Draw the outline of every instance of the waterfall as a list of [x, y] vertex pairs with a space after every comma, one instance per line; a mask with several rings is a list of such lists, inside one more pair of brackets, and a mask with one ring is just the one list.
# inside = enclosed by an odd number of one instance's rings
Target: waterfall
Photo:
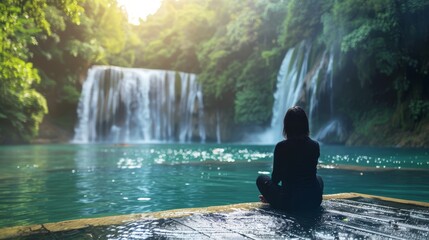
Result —
[[[329, 92], [333, 93], [333, 63], [334, 55], [332, 50], [331, 52], [328, 65], [327, 74], [326, 74], [329, 84]], [[331, 117], [332, 117], [334, 113], [333, 96], [335, 95], [331, 94], [330, 95], [330, 111]]]
[[[192, 140], [193, 132], [193, 117], [192, 113], [195, 112], [195, 104], [198, 104], [198, 130], [201, 142], [204, 142], [206, 137], [203, 119], [204, 119], [203, 102], [202, 90], [201, 85], [198, 84], [196, 80], [196, 75], [192, 74], [184, 73], [180, 73], [182, 81], [181, 97], [180, 104], [180, 112], [185, 113], [182, 119], [180, 119], [180, 130], [179, 138], [180, 142], [188, 142]], [[197, 100], [197, 102], [194, 101]]]
[[[329, 103], [326, 104], [328, 109], [329, 117], [325, 122], [321, 122], [321, 126], [318, 131], [314, 136], [314, 138], [320, 141], [325, 143], [336, 144], [343, 144], [347, 140], [349, 132], [351, 128], [350, 124], [349, 119], [343, 115], [339, 115], [335, 112], [334, 101], [334, 86], [333, 71], [334, 57], [333, 50], [331, 50], [329, 55], [329, 59], [323, 61], [327, 61], [327, 69], [325, 75], [321, 78], [323, 87], [323, 91], [329, 95], [329, 99], [325, 100]], [[312, 113], [317, 106], [311, 106], [311, 112], [310, 116], [312, 116]], [[310, 118], [314, 124], [315, 120], [311, 117]], [[320, 98], [319, 96], [315, 96], [314, 99]], [[325, 59], [327, 54], [325, 52], [324, 59]]]
[[322, 58], [322, 59], [318, 64], [316, 69], [316, 73], [311, 76], [309, 87], [310, 95], [309, 114], [309, 120], [310, 124], [315, 122], [314, 121], [315, 109], [316, 109], [319, 103], [317, 96], [318, 92], [318, 82], [319, 74], [324, 64], [326, 56], [326, 52], [324, 52]]
[[332, 119], [321, 128], [319, 132], [315, 135], [315, 139], [320, 140], [326, 143], [335, 144], [340, 144], [344, 143], [347, 139], [348, 132], [348, 128], [345, 123], [346, 122], [339, 120], [341, 119]]
[[[273, 115], [271, 123], [271, 128], [277, 127], [282, 124], [283, 119], [285, 111], [290, 107], [296, 104], [300, 96], [302, 90], [303, 80], [305, 76], [307, 69], [308, 61], [308, 57], [310, 52], [310, 48], [305, 43], [301, 43], [298, 49], [294, 48], [290, 49], [286, 54], [281, 66], [277, 79], [277, 90], [274, 95]], [[300, 57], [304, 54], [304, 58]]]
[[276, 92], [274, 94], [274, 103], [272, 112], [273, 114], [271, 121], [271, 127], [262, 136], [263, 141], [275, 142], [282, 139], [282, 131], [283, 119], [287, 109], [297, 104], [302, 96], [304, 81], [307, 75], [308, 69], [309, 58], [311, 47], [308, 43], [302, 42], [299, 46], [289, 49], [284, 58], [281, 65], [277, 78]]
[[216, 113], [216, 135], [217, 143], [220, 144], [221, 142], [221, 135], [220, 128], [221, 130], [220, 123], [220, 117], [219, 110], [217, 110]]
[[152, 142], [156, 141], [167, 142], [175, 141], [186, 142], [197, 140], [204, 142], [206, 138], [204, 122], [204, 112], [202, 88], [194, 74], [170, 71], [115, 67], [111, 66], [94, 66], [88, 71], [88, 75], [83, 85], [82, 92], [78, 107], [78, 122], [75, 129], [74, 143], [109, 142], [118, 143], [141, 142]]
[[[319, 108], [328, 108], [328, 113], [333, 113], [333, 96], [332, 92], [333, 86], [333, 60], [334, 56], [333, 51], [326, 51], [321, 54], [310, 64], [310, 57], [312, 49], [311, 45], [308, 41], [304, 41], [294, 47], [288, 50], [282, 62], [277, 79], [277, 88], [274, 94], [274, 103], [272, 113], [271, 127], [265, 131], [259, 138], [262, 142], [276, 142], [282, 140], [283, 119], [287, 109], [298, 104], [307, 110], [308, 118], [309, 116], [310, 127], [316, 123], [319, 119], [316, 113]], [[328, 95], [330, 99], [325, 99], [324, 95]]]

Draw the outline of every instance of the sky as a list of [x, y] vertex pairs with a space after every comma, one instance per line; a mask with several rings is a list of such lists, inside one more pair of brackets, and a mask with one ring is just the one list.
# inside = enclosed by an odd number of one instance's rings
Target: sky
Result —
[[162, 0], [117, 0], [119, 4], [120, 5], [124, 7], [128, 14], [129, 18], [129, 22], [133, 24], [139, 24], [139, 20], [140, 18], [144, 19], [149, 15], [155, 13], [159, 8], [161, 4]]

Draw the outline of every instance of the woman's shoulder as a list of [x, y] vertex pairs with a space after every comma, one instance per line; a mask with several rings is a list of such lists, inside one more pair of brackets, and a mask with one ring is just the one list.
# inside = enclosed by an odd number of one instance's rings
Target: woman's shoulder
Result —
[[302, 137], [300, 138], [293, 138], [287, 139], [280, 141], [276, 144], [276, 148], [281, 147], [283, 147], [291, 145], [310, 145], [319, 147], [319, 143], [315, 140], [314, 140], [309, 137]]
[[278, 142], [277, 143], [275, 146], [275, 150], [285, 149], [288, 148], [289, 144], [290, 146], [290, 141], [289, 141], [286, 139]]
[[309, 145], [314, 146], [312, 147], [320, 148], [319, 145], [319, 144], [316, 140], [312, 139], [309, 137], [307, 137], [307, 141]]
[[318, 141], [315, 140], [309, 137], [308, 136], [308, 141], [315, 145], [319, 145]]
[[287, 140], [283, 140], [278, 142], [277, 143], [275, 147], [276, 148], [281, 147], [285, 145], [287, 145]]

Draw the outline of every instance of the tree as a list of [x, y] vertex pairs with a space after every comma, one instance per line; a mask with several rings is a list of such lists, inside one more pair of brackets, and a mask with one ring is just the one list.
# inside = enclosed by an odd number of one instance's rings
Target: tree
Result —
[[47, 98], [51, 116], [67, 116], [68, 121], [64, 127], [72, 128], [75, 112], [80, 95], [80, 85], [90, 66], [94, 64], [108, 64], [128, 67], [133, 66], [135, 57], [133, 49], [139, 42], [132, 30], [125, 13], [117, 4], [115, 0], [93, 0], [81, 4], [84, 11], [79, 16], [79, 25], [71, 19], [65, 17], [63, 12], [54, 6], [48, 6], [45, 10], [47, 18], [52, 24], [52, 34], [40, 34], [37, 38], [39, 44], [30, 48], [34, 54], [31, 60], [40, 71], [42, 78], [41, 84], [38, 88]]
[[60, 9], [64, 11], [66, 15], [76, 20], [76, 17], [81, 10], [77, 0], [70, 0], [58, 2], [56, 1], [36, 0], [32, 1], [18, 0], [5, 0], [0, 3], [0, 38], [1, 42], [0, 53], [0, 143], [5, 143], [28, 142], [37, 134], [39, 124], [42, 120], [44, 115], [47, 111], [46, 101], [44, 97], [34, 89], [34, 86], [39, 83], [40, 79], [38, 72], [28, 60], [30, 55], [29, 46], [37, 44], [36, 36], [42, 32], [51, 33], [49, 24], [44, 11], [47, 6], [55, 5]]
[[[425, 115], [427, 110], [424, 106], [427, 100], [424, 96], [424, 79], [428, 79], [428, 53], [422, 49], [427, 49], [429, 38], [429, 28], [425, 17], [429, 12], [429, 2], [420, 0], [398, 1], [383, 0], [369, 1], [336, 1], [330, 13], [326, 14], [323, 19], [324, 29], [324, 38], [327, 45], [332, 44], [336, 40], [331, 36], [336, 36], [344, 59], [349, 69], [354, 69], [356, 78], [352, 80], [360, 83], [361, 87], [365, 88], [372, 100], [386, 104], [395, 103], [390, 100], [396, 98], [396, 114], [395, 118], [400, 125], [404, 124], [406, 112], [416, 115]], [[423, 104], [418, 104], [419, 100]]]

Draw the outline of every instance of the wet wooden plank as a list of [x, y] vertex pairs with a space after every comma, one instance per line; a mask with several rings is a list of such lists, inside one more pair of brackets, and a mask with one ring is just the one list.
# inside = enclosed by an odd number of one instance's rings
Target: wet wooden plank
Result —
[[[149, 238], [198, 239], [267, 239], [298, 238], [321, 239], [341, 239], [345, 238], [356, 239], [367, 238], [390, 239], [429, 239], [429, 203], [417, 202], [353, 193], [349, 194], [326, 196], [320, 211], [311, 215], [298, 215], [271, 209], [268, 205], [253, 203], [194, 209], [185, 209], [144, 214], [138, 214], [95, 219], [82, 219], [83, 222], [69, 221], [53, 224], [39, 225], [4, 229], [0, 229], [0, 238], [7, 239], [141, 239]], [[10, 230], [16, 230], [12, 235]]]

